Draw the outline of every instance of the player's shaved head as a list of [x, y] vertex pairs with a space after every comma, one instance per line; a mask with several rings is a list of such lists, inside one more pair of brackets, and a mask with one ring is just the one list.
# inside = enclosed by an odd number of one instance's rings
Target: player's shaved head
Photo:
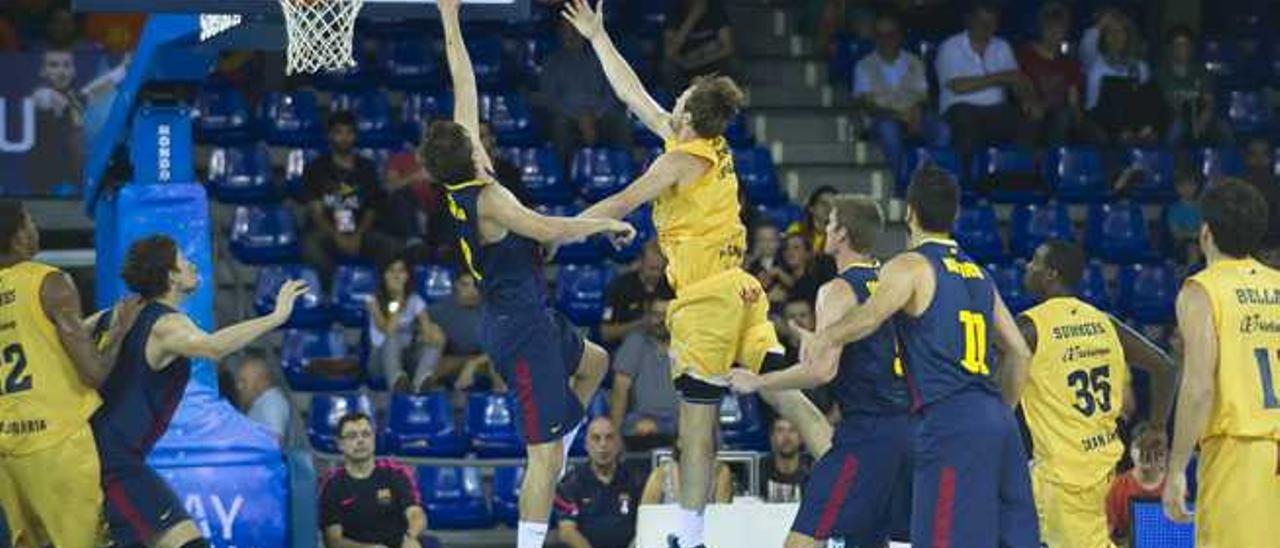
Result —
[[15, 252], [15, 244], [18, 235], [26, 225], [26, 211], [22, 202], [15, 200], [0, 200], [0, 254], [11, 254]]
[[836, 225], [836, 229], [843, 230], [850, 248], [859, 253], [866, 254], [872, 250], [879, 238], [884, 226], [882, 210], [878, 202], [866, 196], [847, 194], [841, 194], [834, 197], [832, 202]]
[[1085, 254], [1079, 246], [1071, 242], [1060, 240], [1050, 240], [1043, 244], [1046, 266], [1056, 272], [1059, 279], [1064, 286], [1071, 287], [1078, 285], [1083, 275], [1085, 260]]
[[473, 142], [465, 127], [452, 121], [438, 121], [431, 124], [418, 151], [425, 170], [434, 182], [441, 185], [454, 185], [477, 179]]
[[705, 76], [695, 79], [690, 88], [688, 97], [685, 104], [685, 110], [690, 118], [690, 124], [695, 133], [704, 138], [711, 138], [723, 135], [727, 129], [729, 124], [740, 110], [745, 97], [742, 91], [732, 79], [726, 76]]
[[1232, 257], [1245, 257], [1258, 250], [1268, 227], [1268, 205], [1264, 195], [1250, 184], [1237, 179], [1227, 179], [1210, 187], [1201, 198], [1200, 207], [1203, 224], [1207, 227], [1213, 242], [1219, 252]]
[[907, 191], [907, 205], [912, 211], [916, 221], [922, 230], [935, 233], [950, 233], [959, 211], [960, 190], [952, 175], [934, 166], [924, 166], [914, 173]]

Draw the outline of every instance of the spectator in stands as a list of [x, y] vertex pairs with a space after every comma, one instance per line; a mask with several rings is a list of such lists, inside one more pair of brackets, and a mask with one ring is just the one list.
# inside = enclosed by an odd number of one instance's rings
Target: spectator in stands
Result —
[[383, 193], [378, 180], [378, 171], [373, 162], [355, 152], [356, 120], [350, 112], [340, 111], [332, 114], [328, 122], [329, 152], [316, 158], [303, 169], [303, 201], [307, 210], [310, 225], [303, 238], [302, 253], [304, 261], [318, 268], [324, 283], [328, 288], [338, 258], [373, 260], [378, 263], [399, 252], [397, 240], [377, 230], [378, 211], [383, 201]]
[[[807, 199], [802, 220], [789, 226], [786, 231], [786, 235], [798, 234], [804, 236], [808, 242], [811, 251], [819, 251], [824, 248], [825, 234], [825, 227], [832, 205], [832, 199], [837, 193], [836, 189], [829, 185], [822, 185], [812, 191]], [[820, 254], [815, 257], [820, 275], [824, 281], [834, 276], [836, 272], [834, 260], [824, 254]]]
[[665, 275], [666, 261], [655, 238], [645, 243], [636, 269], [613, 279], [607, 290], [606, 304], [601, 325], [601, 336], [605, 343], [613, 345], [621, 343], [629, 334], [643, 332], [646, 327], [645, 316], [645, 304], [655, 300], [669, 300], [674, 298], [674, 294]]
[[586, 439], [588, 461], [585, 466], [574, 466], [561, 481], [556, 494], [555, 507], [560, 518], [558, 528], [560, 541], [572, 548], [628, 548], [635, 536], [636, 517], [643, 487], [643, 476], [621, 463], [622, 444], [613, 422], [608, 417], [597, 417], [588, 424]]
[[1198, 238], [1201, 221], [1198, 200], [1201, 185], [1196, 175], [1188, 172], [1181, 172], [1176, 176], [1175, 187], [1179, 199], [1165, 210], [1165, 218], [1171, 241], [1178, 259], [1186, 264], [1194, 264], [1202, 258], [1198, 246]]
[[1099, 56], [1087, 72], [1085, 105], [1093, 122], [1099, 126], [1109, 143], [1125, 146], [1141, 146], [1157, 144], [1166, 113], [1164, 99], [1151, 81], [1148, 65], [1141, 57], [1142, 46], [1131, 19], [1121, 15], [1116, 23], [1102, 27], [1099, 43]]
[[775, 419], [771, 427], [770, 442], [770, 453], [759, 462], [760, 489], [758, 495], [763, 501], [771, 503], [788, 503], [800, 501], [801, 489], [807, 480], [813, 463], [812, 457], [802, 450], [802, 442], [798, 429], [787, 419], [779, 417]]
[[781, 233], [776, 226], [768, 222], [763, 222], [755, 225], [752, 231], [751, 243], [746, 263], [748, 271], [758, 279], [767, 294], [771, 293], [777, 285], [780, 271]]
[[42, 167], [26, 175], [31, 185], [30, 191], [36, 195], [57, 194], [68, 196], [80, 184], [84, 155], [84, 124], [87, 110], [98, 100], [111, 93], [124, 78], [127, 66], [125, 62], [81, 86], [77, 86], [78, 77], [75, 56], [71, 50], [49, 49], [41, 53], [40, 81], [30, 95], [35, 107], [35, 135], [43, 136], [34, 142], [29, 152], [29, 164]]
[[831, 56], [835, 54], [836, 38], [847, 37], [860, 40], [871, 40], [875, 33], [876, 14], [868, 3], [855, 0], [817, 0], [823, 4], [816, 34], [819, 51]]
[[[818, 288], [831, 278], [820, 271], [819, 264], [815, 260], [809, 239], [800, 234], [791, 234], [784, 239], [783, 252], [783, 267], [777, 276], [779, 290], [785, 291], [786, 301], [802, 300], [811, 304], [815, 302]], [[772, 295], [770, 301], [775, 301]]]
[[1132, 469], [1123, 474], [1116, 476], [1111, 485], [1106, 502], [1107, 517], [1112, 540], [1123, 546], [1128, 546], [1130, 529], [1130, 503], [1136, 499], [1159, 501], [1163, 490], [1167, 471], [1167, 450], [1165, 433], [1150, 429], [1144, 424], [1135, 428], [1133, 440], [1130, 445], [1130, 456], [1134, 465]]
[[736, 74], [736, 50], [733, 34], [724, 0], [681, 0], [669, 3], [664, 32], [664, 71], [669, 80], [671, 89], [683, 89], [696, 76], [714, 73], [739, 78]]
[[320, 488], [320, 523], [327, 548], [371, 545], [388, 547], [421, 548], [420, 538], [427, 529], [427, 521], [412, 470], [390, 459], [375, 459], [375, 437], [372, 420], [362, 412], [353, 412], [341, 418], [338, 424], [339, 446], [343, 456], [343, 465], [330, 471], [322, 481]]
[[[446, 245], [455, 245], [456, 239], [447, 235], [441, 234], [450, 223], [447, 218], [448, 212], [441, 206], [443, 198], [438, 188], [432, 184], [415, 149], [406, 149], [391, 155], [386, 162], [384, 175], [385, 191], [389, 196], [389, 200], [410, 205], [416, 213], [426, 245], [432, 249]], [[413, 262], [420, 262], [428, 257], [415, 256]]]
[[[917, 56], [902, 49], [903, 34], [899, 21], [890, 14], [881, 14], [875, 21], [876, 50], [856, 62], [854, 73], [853, 93], [856, 103], [870, 115], [872, 130], [890, 166], [896, 166], [906, 139], [926, 139], [926, 133], [934, 130], [926, 108], [930, 96], [924, 63]], [[927, 140], [935, 146], [942, 146], [935, 137]]]
[[[641, 500], [641, 505], [660, 504], [673, 504], [679, 502], [680, 480], [678, 463], [680, 456], [680, 444], [678, 434], [676, 445], [669, 459], [665, 459], [651, 471], [645, 483]], [[734, 479], [733, 474], [728, 465], [717, 460], [716, 467], [715, 480], [711, 487], [712, 492], [707, 502], [722, 504], [731, 502], [733, 497]]]
[[579, 147], [611, 146], [630, 147], [631, 127], [625, 111], [617, 102], [600, 65], [580, 34], [565, 20], [559, 25], [560, 48], [546, 57], [541, 78], [541, 91], [548, 110], [552, 141], [562, 160], [566, 162]]
[[288, 397], [276, 383], [275, 378], [264, 353], [247, 351], [244, 358], [235, 372], [235, 390], [241, 408], [249, 419], [264, 426], [282, 440], [286, 435], [290, 420], [291, 408]]
[[385, 381], [388, 387], [395, 392], [419, 391], [434, 371], [441, 357], [445, 336], [441, 327], [433, 322], [428, 314], [426, 302], [414, 291], [409, 265], [403, 257], [395, 257], [380, 268], [381, 279], [376, 291], [366, 304], [369, 321], [367, 334], [370, 348], [369, 368], [372, 375]]
[[1034, 89], [1034, 97], [1030, 111], [1031, 116], [1038, 126], [1038, 137], [1041, 143], [1051, 146], [1064, 144], [1074, 136], [1084, 119], [1081, 94], [1084, 83], [1084, 77], [1080, 62], [1065, 52], [1066, 41], [1071, 23], [1071, 13], [1062, 2], [1049, 2], [1042, 6], [1038, 15], [1038, 39], [1024, 44], [1018, 51], [1017, 61], [1022, 71], [1029, 79]]
[[[775, 320], [776, 327], [786, 353], [786, 363], [791, 364], [800, 362], [800, 354], [801, 338], [800, 333], [790, 327], [793, 323], [803, 329], [812, 330], [816, 327], [816, 320], [814, 303], [800, 299], [794, 299], [786, 302], [782, 309], [781, 317]], [[805, 394], [822, 412], [830, 417], [836, 411], [834, 398], [829, 387], [824, 386], [816, 388], [802, 390]]]
[[669, 353], [670, 334], [665, 324], [669, 299], [658, 298], [648, 301], [642, 329], [629, 334], [613, 356], [613, 368], [614, 374], [610, 406], [610, 415], [615, 425], [620, 425], [622, 434], [629, 438], [669, 439], [675, 432], [679, 400], [670, 376], [671, 360]]
[[995, 35], [999, 20], [998, 8], [979, 1], [973, 5], [966, 18], [967, 30], [949, 38], [939, 46], [936, 68], [941, 89], [940, 108], [950, 128], [953, 145], [965, 159], [980, 147], [1015, 141], [1021, 144], [1030, 144], [1031, 128], [1020, 109], [1008, 100], [1007, 90], [1012, 90], [1028, 108], [1035, 103], [1024, 100], [1031, 96], [1032, 84], [1019, 70], [1017, 61], [1009, 44]]
[[459, 390], [491, 388], [496, 391], [505, 391], [506, 387], [497, 374], [488, 356], [482, 352], [480, 326], [482, 301], [476, 279], [470, 272], [460, 271], [454, 276], [452, 297], [433, 304], [429, 309], [429, 316], [441, 329], [444, 337], [443, 354], [433, 376], [426, 382], [432, 386], [450, 386]]
[[1208, 145], [1223, 145], [1231, 142], [1231, 131], [1227, 122], [1216, 114], [1212, 79], [1197, 58], [1197, 47], [1195, 35], [1189, 27], [1181, 25], [1170, 30], [1166, 44], [1166, 59], [1157, 69], [1155, 81], [1164, 95], [1171, 115], [1167, 138], [1170, 147], [1189, 144]]
[[[1270, 212], [1280, 212], [1280, 180], [1276, 180], [1279, 170], [1273, 155], [1275, 150], [1270, 141], [1261, 137], [1255, 137], [1248, 142], [1245, 152], [1245, 173], [1243, 179], [1259, 190], [1267, 200]], [[1280, 214], [1273, 214], [1268, 216], [1268, 230], [1262, 241], [1262, 248], [1258, 254], [1259, 259], [1275, 268], [1280, 268]]]
[[1079, 56], [1086, 74], [1099, 57], [1099, 44], [1101, 36], [1107, 27], [1118, 24], [1125, 17], [1124, 13], [1114, 6], [1103, 6], [1094, 13], [1092, 18], [1093, 24], [1083, 32], [1079, 45]]

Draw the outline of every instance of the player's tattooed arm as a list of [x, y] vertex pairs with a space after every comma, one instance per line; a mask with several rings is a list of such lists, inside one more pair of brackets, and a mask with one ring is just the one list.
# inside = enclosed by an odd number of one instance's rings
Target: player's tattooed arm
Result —
[[610, 218], [576, 217], [562, 217], [543, 215], [522, 205], [507, 188], [496, 184], [486, 185], [479, 199], [481, 213], [487, 219], [515, 233], [542, 243], [553, 243], [580, 240], [598, 233], [608, 233], [619, 243], [628, 243], [635, 237], [635, 229], [628, 223]]
[[126, 334], [133, 325], [141, 304], [136, 298], [124, 301], [117, 305], [112, 318], [112, 324], [107, 331], [104, 345], [100, 346], [94, 341], [92, 325], [87, 325], [82, 318], [79, 292], [69, 275], [58, 272], [47, 275], [42, 281], [40, 292], [41, 305], [46, 315], [55, 327], [60, 342], [71, 361], [81, 382], [88, 386], [96, 388], [102, 384], [112, 370]]
[[471, 139], [478, 169], [482, 173], [492, 172], [492, 162], [480, 138], [479, 109], [478, 92], [472, 63], [464, 41], [460, 21], [461, 0], [438, 0], [437, 4], [441, 15], [441, 22], [444, 30], [446, 54], [454, 93], [454, 121], [466, 129]]
[[1149, 373], [1152, 377], [1152, 383], [1150, 407], [1152, 411], [1150, 421], [1154, 430], [1164, 433], [1172, 409], [1181, 366], [1157, 345], [1126, 324], [1113, 317], [1112, 323], [1120, 340], [1125, 357], [1129, 363]]
[[283, 325], [291, 314], [296, 300], [308, 291], [308, 286], [304, 281], [294, 280], [282, 285], [277, 295], [275, 309], [269, 314], [235, 324], [211, 333], [206, 332], [183, 314], [168, 314], [157, 321], [152, 332], [153, 340], [148, 342], [148, 360], [152, 368], [163, 369], [177, 357], [200, 358], [219, 360], [241, 349], [272, 330]]
[[[761, 375], [742, 369], [734, 368], [730, 373], [730, 382], [734, 390], [740, 393], [750, 393], [762, 390], [806, 389], [820, 386], [832, 381], [837, 374], [840, 351], [838, 347], [833, 347], [817, 355], [813, 355], [791, 367]], [[816, 301], [816, 316], [818, 329], [826, 328], [838, 321], [843, 311], [857, 305], [857, 298], [847, 283], [840, 279], [834, 279], [825, 283], [819, 290]], [[802, 326], [791, 325], [791, 329], [804, 333]]]
[[1173, 521], [1186, 523], [1192, 519], [1186, 505], [1186, 470], [1195, 447], [1207, 428], [1216, 392], [1215, 376], [1218, 364], [1219, 348], [1213, 320], [1212, 309], [1207, 292], [1197, 283], [1186, 283], [1178, 294], [1176, 305], [1177, 322], [1184, 341], [1184, 369], [1177, 402], [1174, 436], [1169, 458], [1168, 475], [1163, 495], [1164, 512]]
[[1029, 376], [1029, 367], [1032, 354], [1018, 324], [1014, 319], [998, 292], [994, 292], [994, 324], [995, 337], [994, 342], [1001, 354], [999, 378], [1005, 403], [1012, 407], [1017, 405]]
[[695, 181], [704, 175], [712, 166], [707, 160], [682, 152], [669, 152], [658, 157], [644, 174], [623, 190], [591, 206], [579, 214], [580, 217], [589, 217], [621, 219], [642, 205], [654, 200], [665, 190], [670, 187]]

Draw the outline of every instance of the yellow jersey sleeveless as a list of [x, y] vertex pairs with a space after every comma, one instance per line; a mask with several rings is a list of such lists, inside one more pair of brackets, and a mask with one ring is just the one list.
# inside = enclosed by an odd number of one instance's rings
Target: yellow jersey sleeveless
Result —
[[58, 336], [56, 328], [43, 309], [40, 298], [41, 287], [46, 275], [60, 272], [55, 267], [28, 261], [0, 270], [0, 455], [14, 455], [34, 452], [53, 445], [83, 427], [101, 402], [96, 391], [82, 383]]
[[661, 249], [668, 260], [667, 275], [672, 287], [677, 293], [707, 278], [732, 269], [741, 268], [746, 246], [746, 233], [740, 219], [739, 188], [731, 152], [723, 136], [710, 139], [701, 138], [679, 143], [669, 140], [665, 146], [666, 152], [680, 152], [704, 159], [713, 164], [706, 174], [693, 183], [670, 186], [654, 202], [653, 217]]
[[1071, 297], [1051, 298], [1022, 314], [1036, 326], [1036, 348], [1031, 361], [1029, 379], [1022, 396], [1021, 403], [1033, 441], [1033, 455], [1038, 473], [1056, 482], [1080, 486], [1093, 485], [1111, 473], [1125, 450], [1117, 435], [1117, 420], [1121, 412], [1125, 390], [1129, 381], [1129, 373], [1120, 339], [1109, 316], [1081, 300]]
[[1203, 438], [1223, 436], [1280, 440], [1280, 392], [1276, 389], [1280, 381], [1280, 272], [1251, 259], [1217, 261], [1187, 281], [1201, 285], [1209, 297], [1218, 344], [1217, 384], [1210, 422]]

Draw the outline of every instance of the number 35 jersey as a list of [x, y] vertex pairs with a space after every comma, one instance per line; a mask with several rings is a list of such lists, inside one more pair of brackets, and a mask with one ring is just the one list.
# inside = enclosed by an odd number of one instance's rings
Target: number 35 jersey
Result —
[[62, 346], [55, 327], [43, 309], [40, 299], [41, 286], [47, 275], [60, 273], [55, 267], [28, 261], [0, 270], [0, 455], [14, 455], [31, 453], [55, 444], [85, 425], [88, 418], [102, 403], [96, 391], [81, 382], [73, 364]]
[[1080, 299], [1057, 296], [1023, 313], [1035, 326], [1036, 345], [1021, 403], [1034, 444], [1033, 455], [1037, 468], [1046, 478], [1069, 485], [1093, 485], [1108, 475], [1122, 456], [1124, 448], [1117, 435], [1117, 421], [1123, 406], [1123, 398], [1129, 375], [1121, 343], [1109, 316]]
[[1218, 363], [1216, 369], [1216, 388], [1211, 419], [1204, 438], [1223, 436], [1280, 440], [1280, 392], [1276, 389], [1280, 381], [1280, 272], [1251, 259], [1218, 261], [1186, 282], [1198, 284], [1206, 291], [1211, 305], [1218, 344]]

